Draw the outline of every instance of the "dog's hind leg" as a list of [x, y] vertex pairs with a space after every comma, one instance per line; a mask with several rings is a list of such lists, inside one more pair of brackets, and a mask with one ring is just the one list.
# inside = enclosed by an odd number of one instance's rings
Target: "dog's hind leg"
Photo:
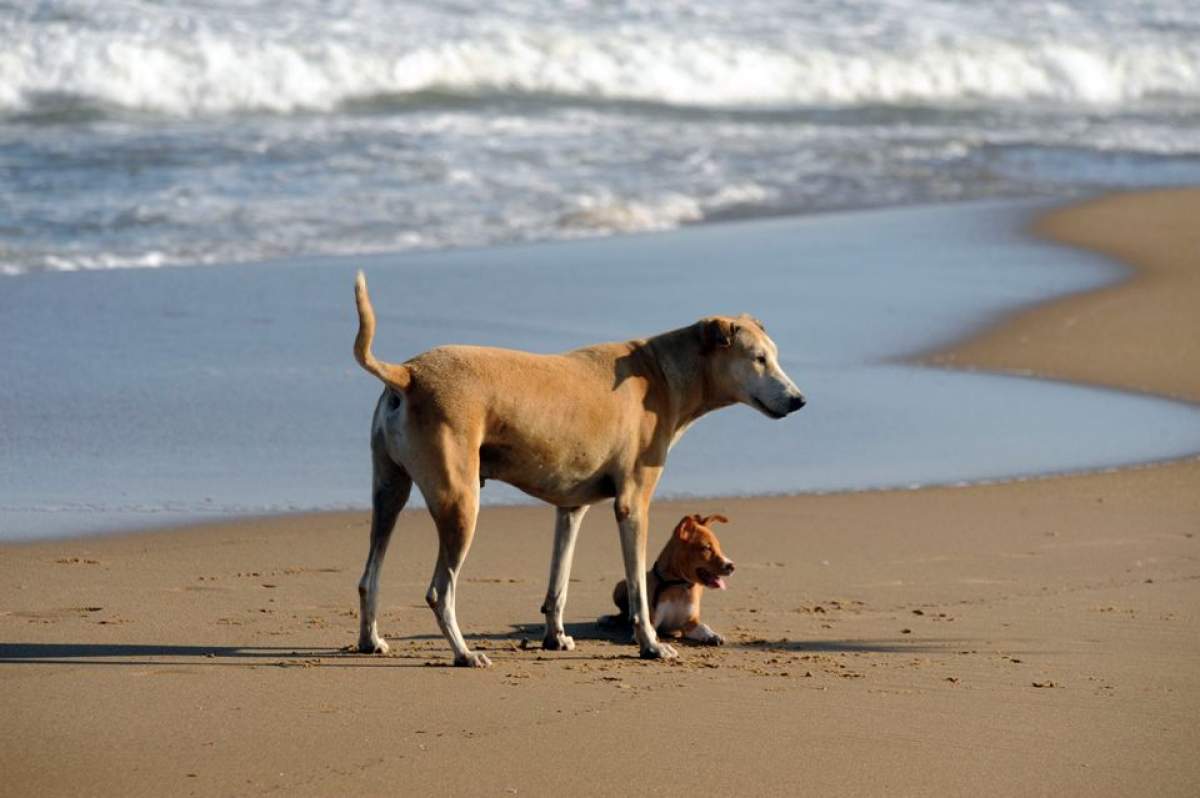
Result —
[[574, 640], [564, 632], [563, 618], [576, 539], [584, 516], [589, 508], [585, 506], [557, 509], [555, 535], [547, 594], [540, 611], [545, 614], [546, 624], [543, 648], [549, 650], [574, 650]]
[[381, 449], [374, 447], [373, 505], [369, 554], [358, 587], [360, 602], [360, 632], [357, 647], [360, 652], [382, 654], [388, 652], [388, 645], [378, 633], [377, 616], [379, 574], [398, 515], [405, 505], [410, 495], [412, 480], [403, 468], [393, 463]]
[[477, 465], [473, 474], [463, 480], [456, 480], [458, 489], [439, 491], [432, 502], [430, 494], [425, 494], [440, 537], [439, 554], [426, 599], [434, 613], [440, 628], [453, 650], [455, 666], [486, 667], [492, 665], [486, 655], [469, 650], [457, 624], [455, 609], [455, 592], [460, 569], [468, 553], [473, 537], [478, 514], [479, 489]]

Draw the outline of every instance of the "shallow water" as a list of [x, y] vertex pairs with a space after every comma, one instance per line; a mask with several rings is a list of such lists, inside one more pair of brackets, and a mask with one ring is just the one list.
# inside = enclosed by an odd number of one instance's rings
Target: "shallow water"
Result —
[[[439, 343], [480, 343], [547, 351], [661, 332], [712, 313], [750, 312], [761, 318], [780, 347], [782, 364], [811, 400], [808, 407], [782, 422], [739, 407], [703, 418], [675, 448], [659, 495], [703, 495], [875, 488], [1002, 478], [1140, 462], [1200, 452], [1200, 409], [1168, 400], [1036, 380], [920, 368], [894, 363], [899, 356], [941, 344], [1016, 307], [1120, 278], [1121, 270], [1100, 258], [1030, 240], [1018, 234], [1037, 204], [985, 203], [716, 225], [670, 233], [577, 242], [363, 258], [292, 260], [243, 267], [25, 275], [4, 280], [0, 292], [0, 355], [8, 377], [0, 386], [0, 537], [7, 539], [97, 531], [241, 514], [367, 506], [369, 500], [368, 427], [379, 385], [354, 364], [349, 350], [357, 325], [351, 297], [354, 269], [365, 267], [379, 318], [376, 355], [398, 361]], [[483, 501], [513, 501], [517, 492], [489, 482]]]

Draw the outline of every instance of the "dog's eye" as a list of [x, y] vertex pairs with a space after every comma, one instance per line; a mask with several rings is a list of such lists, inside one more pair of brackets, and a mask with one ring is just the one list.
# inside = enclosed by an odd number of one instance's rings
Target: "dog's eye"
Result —
[[755, 362], [761, 365], [765, 365], [767, 361], [766, 355], [760, 354], [755, 357]]

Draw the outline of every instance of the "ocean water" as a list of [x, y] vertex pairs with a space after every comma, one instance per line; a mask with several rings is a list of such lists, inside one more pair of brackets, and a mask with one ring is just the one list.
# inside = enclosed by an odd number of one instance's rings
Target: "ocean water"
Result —
[[724, 219], [979, 198], [1072, 196], [1104, 188], [1200, 181], [1200, 4], [1192, 0], [811, 0], [679, 0], [415, 2], [384, 0], [0, 0], [0, 273], [257, 262], [278, 257], [438, 249], [664, 229]]
[[[369, 499], [367, 428], [378, 385], [351, 361], [353, 270], [365, 265], [380, 312], [379, 355], [399, 360], [441, 342], [480, 343], [547, 351], [659, 332], [715, 312], [751, 312], [765, 320], [811, 405], [787, 422], [770, 422], [741, 407], [704, 420], [674, 449], [661, 494], [676, 496], [857, 489], [997, 479], [1142, 462], [1200, 451], [1200, 411], [1161, 399], [1018, 378], [898, 366], [903, 356], [946, 342], [1019, 307], [1120, 277], [1111, 262], [1023, 238], [1018, 232], [1046, 203], [1110, 188], [1200, 182], [1200, 4], [1191, 0], [810, 0], [396, 2], [381, 0], [0, 0], [0, 540], [69, 534], [265, 512], [363, 507]], [[514, 501], [516, 492], [488, 484], [484, 501]]]
[[[1124, 270], [1093, 255], [1030, 240], [1019, 232], [1044, 203], [990, 201], [706, 225], [684, 231], [428, 253], [287, 259], [258, 265], [28, 274], [0, 282], [0, 540], [63, 535], [273, 512], [367, 507], [370, 499], [369, 425], [381, 385], [352, 361], [351, 346], [357, 327], [352, 288], [356, 268], [366, 269], [378, 318], [377, 356], [398, 361], [440, 343], [481, 343], [550, 353], [603, 340], [624, 340], [682, 326], [706, 314], [750, 312], [762, 319], [780, 348], [782, 365], [809, 397], [808, 407], [779, 422], [739, 406], [702, 418], [671, 452], [659, 497], [744, 495], [943, 484], [1112, 467], [1200, 452], [1200, 407], [1158, 398], [1026, 378], [919, 368], [896, 362], [904, 355], [938, 346], [1029, 303], [1119, 280]], [[517, 491], [490, 481], [481, 495], [485, 504], [522, 500]]]

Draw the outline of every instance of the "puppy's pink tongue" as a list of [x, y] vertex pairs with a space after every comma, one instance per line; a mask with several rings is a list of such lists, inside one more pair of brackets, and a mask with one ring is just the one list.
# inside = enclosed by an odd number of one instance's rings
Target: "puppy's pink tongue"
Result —
[[718, 575], [715, 579], [715, 589], [723, 590], [726, 589], [726, 584], [723, 578]]

